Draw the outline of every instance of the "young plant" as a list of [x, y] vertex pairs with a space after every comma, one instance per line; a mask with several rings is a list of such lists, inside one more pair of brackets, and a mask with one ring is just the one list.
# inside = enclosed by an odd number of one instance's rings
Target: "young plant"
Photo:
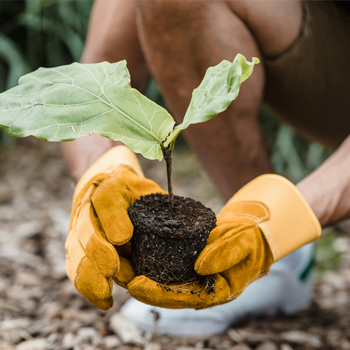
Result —
[[[239, 53], [233, 62], [225, 61], [208, 69], [202, 82], [194, 92], [182, 124], [175, 126], [174, 120], [167, 111], [148, 99], [130, 86], [130, 76], [124, 60], [116, 63], [80, 64], [76, 63], [55, 68], [41, 68], [20, 78], [18, 86], [0, 95], [0, 128], [13, 137], [24, 137], [32, 135], [47, 141], [69, 141], [92, 133], [96, 133], [116, 141], [121, 141], [134, 152], [141, 153], [145, 158], [162, 160], [163, 156], [167, 164], [168, 196], [157, 193], [142, 197], [127, 209], [134, 228], [131, 244], [132, 251], [131, 262], [136, 275], [144, 275], [160, 283], [181, 282], [191, 282], [201, 279], [194, 269], [195, 261], [205, 246], [210, 233], [216, 225], [216, 217], [212, 210], [189, 198], [173, 196], [171, 175], [172, 171], [172, 160], [171, 156], [177, 136], [191, 124], [207, 121], [226, 109], [237, 96], [242, 82], [250, 76], [254, 65], [260, 61], [256, 58], [249, 62]], [[212, 289], [212, 283], [205, 283]]]
[[193, 124], [207, 121], [226, 109], [237, 96], [242, 82], [251, 75], [255, 64], [260, 63], [256, 57], [250, 63], [239, 53], [232, 63], [225, 60], [215, 66], [208, 69], [199, 87], [193, 91], [192, 98], [182, 123], [176, 126], [172, 116], [163, 108], [148, 99], [130, 86], [130, 77], [125, 60], [115, 63], [104, 62], [95, 64], [74, 64], [52, 68], [41, 68], [20, 78], [18, 86], [0, 94], [0, 128], [13, 137], [25, 137], [31, 135], [47, 141], [72, 141], [79, 137], [96, 133], [115, 141], [121, 141], [131, 150], [149, 159], [165, 159], [167, 167], [169, 202], [171, 208], [173, 204], [171, 151], [173, 151], [176, 139], [180, 132]]

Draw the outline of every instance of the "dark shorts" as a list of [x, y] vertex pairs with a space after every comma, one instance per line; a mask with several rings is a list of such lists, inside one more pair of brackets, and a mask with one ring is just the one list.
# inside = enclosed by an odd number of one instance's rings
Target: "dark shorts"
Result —
[[275, 114], [302, 134], [312, 140], [333, 148], [338, 146], [350, 133], [350, 15], [345, 11], [341, 11], [332, 1], [312, 1], [303, 3], [304, 11], [304, 21], [300, 35], [289, 50], [275, 60], [265, 60], [266, 78], [265, 103]]

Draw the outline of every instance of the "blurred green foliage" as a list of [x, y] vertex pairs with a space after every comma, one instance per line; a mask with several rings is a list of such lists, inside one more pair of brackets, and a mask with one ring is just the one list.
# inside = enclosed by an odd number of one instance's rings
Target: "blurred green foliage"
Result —
[[[92, 0], [76, 1], [41, 0], [25, 1], [0, 1], [0, 92], [15, 86], [20, 76], [28, 72], [35, 70], [41, 66], [49, 67], [67, 64], [80, 59], [84, 44], [92, 4]], [[261, 112], [261, 120], [268, 149], [271, 155], [271, 159], [277, 173], [285, 176], [295, 183], [299, 181], [322, 163], [329, 153], [319, 146], [311, 143], [299, 136], [289, 128], [276, 120], [264, 107]], [[164, 106], [164, 102], [161, 97], [154, 81], [150, 80], [146, 90], [146, 95], [157, 103]], [[0, 142], [8, 146], [15, 141], [0, 131]]]
[[324, 272], [328, 270], [334, 270], [338, 268], [340, 264], [341, 254], [335, 247], [335, 243], [338, 236], [337, 232], [332, 230], [324, 231], [322, 235], [317, 241], [316, 244], [315, 254], [314, 256], [316, 268], [316, 279], [321, 280]]
[[287, 126], [276, 119], [266, 107], [262, 107], [260, 114], [261, 125], [265, 136], [266, 146], [271, 157], [271, 161], [277, 174], [284, 176], [294, 183], [298, 182], [318, 167], [324, 160], [330, 156], [332, 152], [315, 143], [310, 142]]
[[0, 91], [16, 86], [19, 76], [43, 66], [47, 67], [67, 64], [79, 60], [84, 44], [92, 1], [88, 0], [78, 1], [36, 0], [29, 1], [6, 1], [0, 2], [0, 73], [2, 78], [0, 82]]
[[[67, 64], [79, 60], [83, 49], [92, 4], [92, 0], [76, 1], [41, 0], [32, 0], [28, 1], [0, 1], [0, 92], [15, 86], [21, 76], [42, 66], [49, 67]], [[15, 141], [0, 130], [0, 142], [8, 147]]]

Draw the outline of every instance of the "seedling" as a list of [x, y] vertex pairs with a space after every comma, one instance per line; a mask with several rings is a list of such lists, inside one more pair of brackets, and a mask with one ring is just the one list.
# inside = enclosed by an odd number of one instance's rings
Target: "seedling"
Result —
[[[115, 141], [121, 141], [131, 150], [149, 159], [165, 160], [167, 169], [169, 213], [174, 208], [174, 197], [172, 187], [172, 153], [178, 134], [192, 124], [205, 122], [227, 109], [230, 104], [237, 96], [241, 85], [252, 73], [254, 65], [260, 62], [256, 57], [248, 63], [244, 56], [238, 54], [232, 63], [226, 60], [215, 66], [208, 69], [200, 85], [193, 92], [191, 101], [183, 120], [182, 124], [176, 126], [172, 117], [166, 110], [150, 100], [130, 86], [130, 77], [125, 60], [115, 63], [104, 62], [95, 64], [74, 64], [52, 68], [41, 68], [20, 78], [18, 86], [0, 94], [0, 128], [13, 137], [25, 137], [31, 135], [47, 141], [71, 141], [80, 137], [96, 133]], [[196, 258], [200, 252], [198, 248], [192, 256]], [[208, 231], [208, 226], [204, 231]]]
[[115, 63], [104, 62], [95, 64], [74, 64], [52, 68], [41, 68], [20, 78], [18, 86], [0, 94], [0, 128], [10, 135], [17, 138], [31, 135], [47, 141], [71, 141], [80, 137], [96, 133], [116, 141], [121, 141], [131, 150], [149, 159], [165, 159], [167, 168], [169, 200], [172, 204], [173, 195], [171, 173], [171, 156], [178, 134], [192, 124], [207, 121], [226, 109], [237, 96], [242, 82], [251, 75], [254, 65], [260, 61], [255, 57], [252, 62], [247, 62], [243, 55], [238, 54], [233, 62], [225, 61], [208, 69], [203, 80], [198, 88], [194, 90], [190, 104], [184, 117], [183, 123], [177, 126], [169, 113], [163, 108], [148, 99], [130, 86], [130, 77], [125, 60]]

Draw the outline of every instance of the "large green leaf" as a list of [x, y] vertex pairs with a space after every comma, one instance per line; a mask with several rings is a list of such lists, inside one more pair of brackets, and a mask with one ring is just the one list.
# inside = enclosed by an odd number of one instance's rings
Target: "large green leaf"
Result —
[[69, 141], [93, 133], [97, 133], [108, 138], [121, 141], [132, 150], [150, 159], [162, 159], [162, 143], [173, 129], [174, 121], [170, 114], [164, 109], [148, 99], [130, 86], [130, 76], [126, 66], [126, 60], [111, 64], [107, 62], [95, 64], [84, 64], [74, 63], [70, 65], [53, 68], [41, 68], [20, 78], [18, 86], [0, 95], [0, 128], [13, 137], [25, 137], [31, 135], [49, 141]]
[[258, 58], [253, 58], [252, 62], [248, 62], [243, 55], [238, 54], [232, 63], [225, 60], [215, 66], [208, 69], [200, 85], [193, 92], [191, 101], [186, 113], [182, 124], [178, 125], [167, 139], [165, 145], [173, 149], [175, 140], [179, 133], [191, 124], [199, 123], [207, 121], [222, 112], [226, 110], [231, 103], [238, 95], [241, 83], [245, 81], [252, 73], [254, 65], [260, 62]]

